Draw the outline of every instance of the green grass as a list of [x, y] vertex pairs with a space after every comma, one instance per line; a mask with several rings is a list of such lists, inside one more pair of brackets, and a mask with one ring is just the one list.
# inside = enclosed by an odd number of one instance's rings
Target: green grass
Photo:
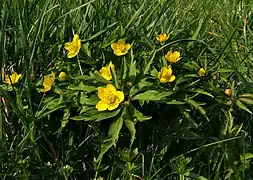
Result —
[[[1, 179], [17, 178], [22, 179], [103, 179], [143, 179], [147, 180], [184, 179], [236, 179], [253, 179], [252, 155], [252, 133], [253, 78], [252, 74], [253, 64], [253, 23], [252, 19], [253, 1], [249, 0], [219, 0], [211, 1], [193, 0], [176, 1], [164, 0], [95, 0], [91, 1], [85, 0], [5, 0], [0, 3], [0, 31], [1, 79], [14, 71], [23, 76], [18, 83], [12, 86], [1, 81], [0, 92], [0, 175]], [[122, 90], [127, 98], [117, 111], [98, 113], [94, 108], [98, 99], [96, 93], [98, 87], [103, 86], [108, 82], [96, 73], [101, 67], [107, 65], [110, 60], [115, 64], [112, 83]], [[158, 83], [157, 73], [168, 62], [162, 57], [171, 49], [181, 52], [181, 60], [172, 66], [176, 79], [171, 85]], [[57, 77], [60, 71], [66, 72], [69, 80], [62, 82], [56, 80], [51, 91], [46, 93], [39, 92], [43, 87], [43, 77], [53, 71]], [[64, 43], [72, 41], [73, 34], [78, 34], [83, 43], [78, 57], [67, 59]], [[122, 57], [115, 56], [110, 45], [122, 38], [133, 46], [128, 54]], [[154, 37], [162, 32], [170, 33], [171, 37], [163, 44], [159, 44]], [[202, 66], [206, 71], [205, 77], [198, 77], [197, 72]], [[233, 95], [230, 99], [224, 92], [228, 88], [232, 88]]]

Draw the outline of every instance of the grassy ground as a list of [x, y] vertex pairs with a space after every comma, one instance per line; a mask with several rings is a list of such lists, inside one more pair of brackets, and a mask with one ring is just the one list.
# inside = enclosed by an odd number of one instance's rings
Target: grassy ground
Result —
[[[249, 0], [205, 0], [137, 0], [92, 0], [5, 0], [0, 2], [0, 19], [1, 79], [0, 94], [1, 98], [0, 123], [0, 179], [18, 178], [23, 179], [141, 179], [149, 180], [158, 179], [215, 179], [253, 179], [252, 168], [253, 149], [251, 137], [252, 133], [253, 78], [252, 74], [253, 64], [253, 23], [252, 19], [253, 1]], [[111, 70], [113, 75], [112, 83], [125, 93], [125, 101], [116, 111], [102, 113], [94, 111], [97, 89], [107, 83], [96, 72], [103, 66], [107, 65], [110, 60], [115, 64], [115, 71]], [[181, 52], [181, 59], [171, 67], [177, 79], [168, 85], [159, 83], [157, 74], [167, 62], [163, 56], [171, 49]], [[83, 43], [77, 57], [69, 59], [63, 44], [72, 40], [74, 34], [78, 34]], [[125, 56], [115, 56], [110, 45], [123, 37], [132, 47]], [[54, 71], [57, 77], [51, 91], [43, 93], [43, 77]], [[23, 75], [17, 84], [7, 85], [3, 80], [14, 71]], [[161, 45], [154, 37], [163, 32], [170, 33], [170, 39]], [[68, 77], [66, 81], [59, 81], [58, 74], [62, 71], [66, 72]], [[205, 69], [205, 76], [201, 77], [197, 74], [201, 67]], [[225, 95], [225, 89], [232, 89], [232, 95]]]

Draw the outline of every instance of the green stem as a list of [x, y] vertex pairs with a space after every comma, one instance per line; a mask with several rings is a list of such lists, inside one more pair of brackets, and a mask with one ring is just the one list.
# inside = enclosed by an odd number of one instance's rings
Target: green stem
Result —
[[80, 71], [81, 75], [83, 75], [83, 73], [81, 65], [79, 59], [78, 55], [77, 58], [78, 64]]
[[184, 180], [184, 175], [181, 175], [180, 173], [179, 178], [180, 180]]

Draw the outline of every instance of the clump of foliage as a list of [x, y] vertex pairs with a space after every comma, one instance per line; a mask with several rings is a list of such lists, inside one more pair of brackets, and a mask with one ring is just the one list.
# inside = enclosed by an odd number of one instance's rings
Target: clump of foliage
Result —
[[0, 177], [5, 179], [11, 176], [23, 179], [53, 178], [76, 179], [198, 179], [253, 179], [251, 160], [253, 156], [251, 138], [253, 94], [252, 89], [252, 51], [253, 39], [251, 15], [253, 5], [251, 1], [234, 1], [233, 3], [225, 1], [189, 1], [143, 0], [137, 1], [103, 0], [81, 1], [60, 0], [30, 1], [6, 0], [1, 4], [0, 38], [1, 64], [0, 107]]

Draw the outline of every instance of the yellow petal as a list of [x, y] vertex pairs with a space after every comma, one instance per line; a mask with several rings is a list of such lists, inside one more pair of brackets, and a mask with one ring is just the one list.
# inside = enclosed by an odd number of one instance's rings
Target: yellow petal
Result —
[[116, 109], [119, 105], [119, 103], [113, 103], [115, 104], [110, 104], [110, 106], [108, 108], [109, 111]]
[[98, 87], [98, 96], [101, 100], [105, 99], [105, 88], [101, 87]]
[[60, 72], [59, 77], [59, 81], [63, 81], [66, 80], [67, 76], [65, 72]]
[[125, 44], [125, 40], [121, 39], [119, 41], [118, 39], [118, 44]]
[[111, 61], [110, 60], [109, 67], [110, 68], [113, 70], [114, 70], [114, 63], [113, 65]]
[[121, 91], [116, 91], [116, 94], [115, 94], [119, 99], [119, 103], [121, 103], [124, 99], [124, 93]]
[[170, 66], [167, 70], [168, 75], [171, 76], [172, 74], [172, 68]]
[[109, 81], [110, 80], [112, 79], [111, 73], [109, 67], [102, 67], [99, 72], [100, 72], [100, 75], [104, 78]]
[[64, 48], [68, 51], [73, 51], [73, 49], [72, 42], [68, 42], [64, 44]]
[[159, 72], [158, 75], [158, 79], [162, 78], [161, 77], [161, 74], [163, 73]]
[[68, 58], [72, 58], [76, 56], [78, 53], [77, 51], [69, 51], [67, 55]]
[[118, 43], [112, 43], [111, 46], [112, 49], [114, 50], [118, 49]]
[[172, 77], [171, 75], [167, 81], [169, 82], [173, 82], [176, 78], [173, 74]]
[[74, 34], [74, 35], [73, 41], [76, 45], [79, 39], [79, 36], [76, 34]]
[[162, 77], [160, 80], [161, 83], [167, 83], [168, 82], [167, 79]]
[[124, 55], [128, 52], [123, 52], [117, 49], [113, 51], [115, 55], [120, 56]]
[[99, 101], [96, 105], [96, 109], [98, 109], [98, 111], [106, 111], [104, 110], [108, 109], [109, 105], [105, 103], [105, 102], [101, 100], [102, 101]]
[[126, 51], [128, 51], [131, 47], [131, 45], [130, 44], [126, 44]]
[[200, 68], [198, 72], [198, 75], [201, 76], [205, 76], [205, 70], [202, 68]]
[[111, 84], [107, 84], [106, 89], [108, 91], [113, 92], [111, 93], [116, 94], [116, 88]]

